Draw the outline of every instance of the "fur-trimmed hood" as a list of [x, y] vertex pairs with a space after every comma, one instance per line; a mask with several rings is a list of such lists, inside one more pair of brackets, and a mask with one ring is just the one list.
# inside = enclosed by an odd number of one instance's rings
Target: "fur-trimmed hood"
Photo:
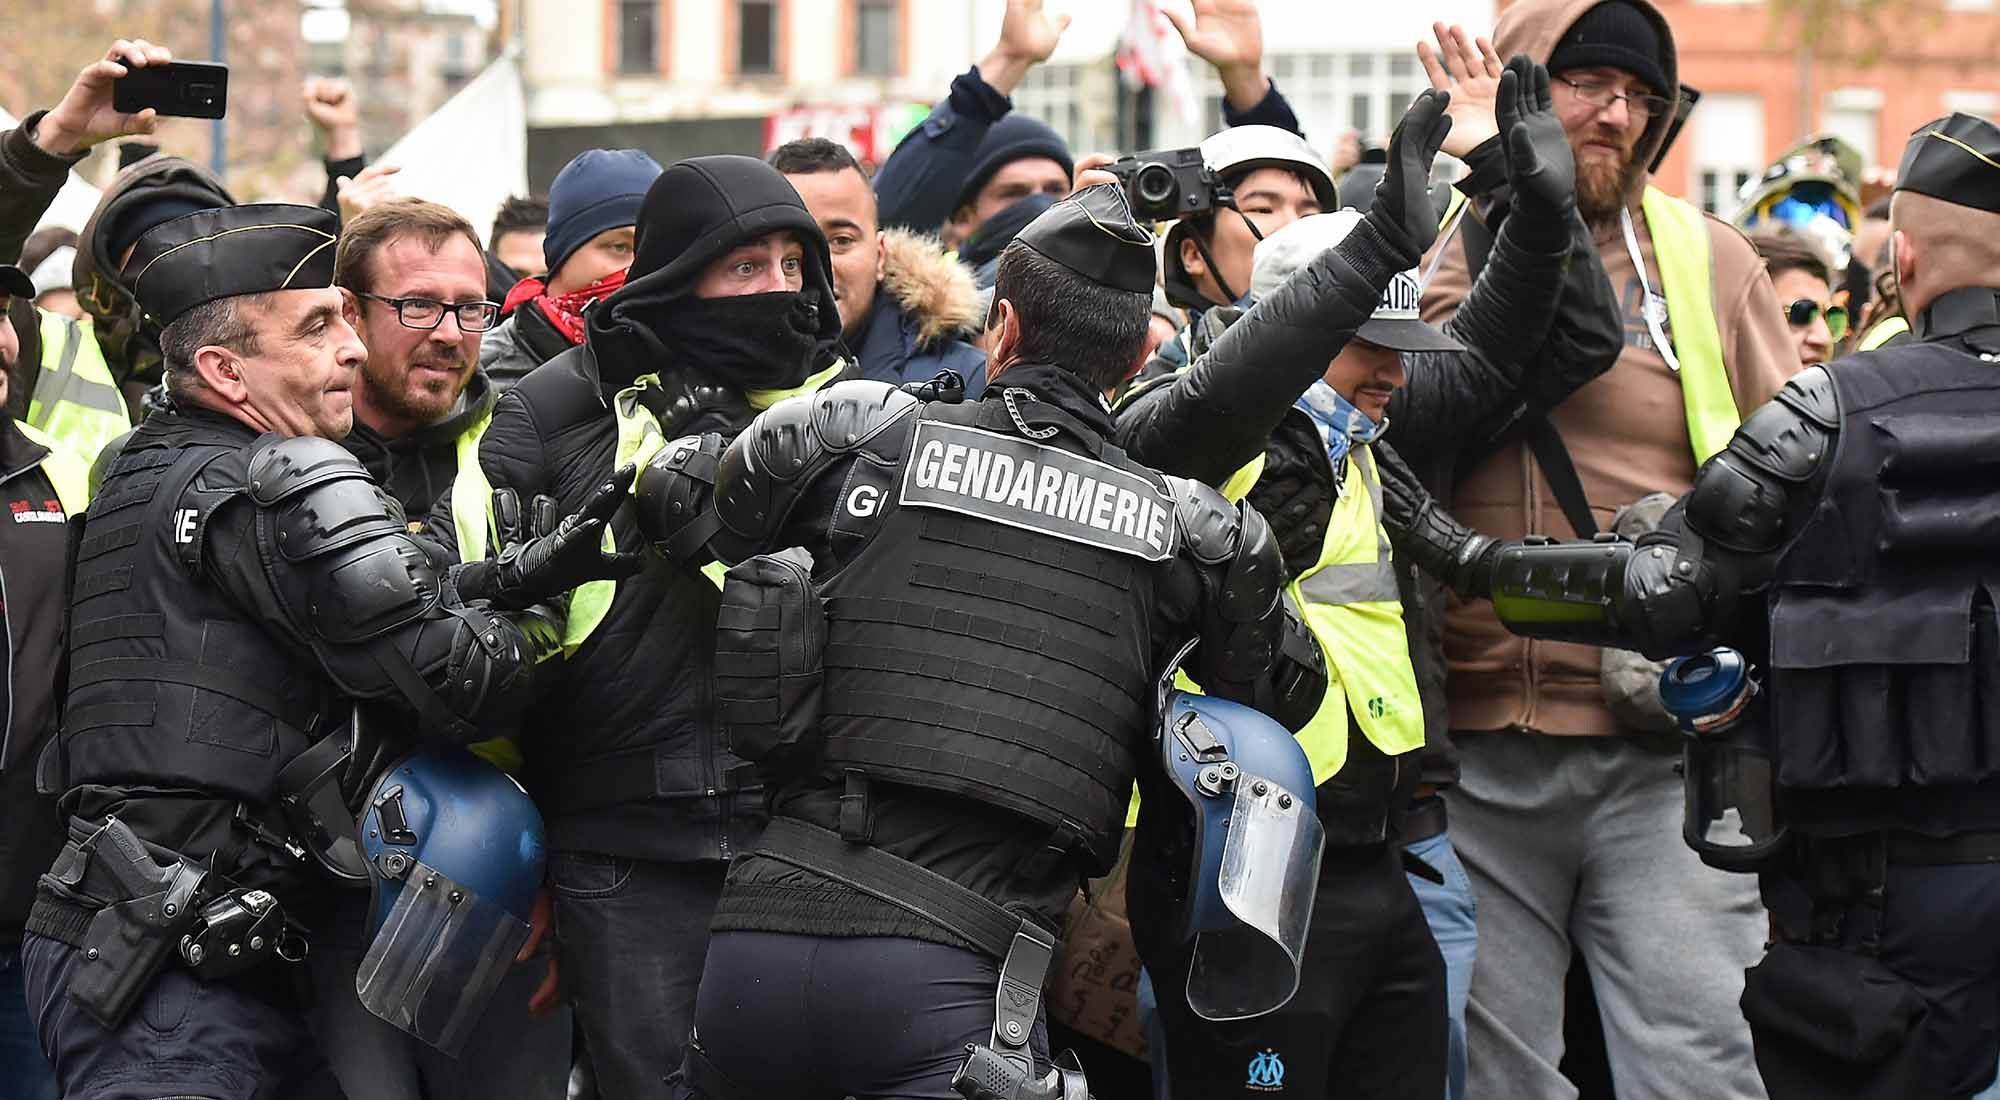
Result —
[[973, 330], [980, 319], [980, 305], [971, 272], [948, 255], [936, 238], [900, 229], [883, 231], [884, 271], [879, 292], [889, 294], [914, 323], [920, 347], [929, 348], [942, 339]]

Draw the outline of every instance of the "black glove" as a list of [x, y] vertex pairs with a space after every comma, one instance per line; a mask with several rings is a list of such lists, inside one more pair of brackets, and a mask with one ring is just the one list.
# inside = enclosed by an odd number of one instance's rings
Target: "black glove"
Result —
[[1450, 100], [1448, 92], [1427, 88], [1414, 100], [1394, 130], [1388, 147], [1387, 164], [1366, 219], [1389, 245], [1404, 250], [1411, 265], [1430, 247], [1438, 231], [1438, 214], [1428, 194], [1431, 165], [1452, 123], [1444, 111]]
[[1568, 138], [1552, 108], [1551, 79], [1546, 68], [1519, 54], [1508, 62], [1499, 80], [1495, 112], [1506, 155], [1508, 179], [1516, 208], [1526, 207], [1536, 215], [1565, 218], [1575, 204], [1576, 168]]
[[491, 579], [483, 593], [498, 609], [519, 610], [564, 594], [587, 582], [632, 576], [643, 567], [643, 554], [606, 551], [601, 547], [604, 526], [626, 498], [637, 468], [629, 464], [613, 473], [574, 514], [555, 521], [555, 502], [547, 496], [536, 496], [524, 518], [516, 496], [509, 490], [496, 491], [493, 501], [496, 521], [502, 540], [514, 536], [495, 559]]

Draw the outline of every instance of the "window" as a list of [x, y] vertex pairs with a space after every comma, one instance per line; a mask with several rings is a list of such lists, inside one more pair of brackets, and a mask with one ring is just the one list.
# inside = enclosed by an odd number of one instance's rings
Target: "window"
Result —
[[617, 0], [619, 72], [625, 74], [648, 74], [657, 72], [658, 18], [658, 0]]
[[1704, 98], [1688, 124], [1692, 132], [1692, 166], [1696, 201], [1707, 211], [1725, 218], [1732, 217], [1739, 204], [1738, 194], [1745, 183], [1761, 177], [1765, 162], [1765, 115], [1762, 97], [1750, 93], [1713, 93]]
[[865, 75], [893, 75], [898, 69], [898, 35], [900, 19], [900, 4], [895, 0], [857, 0], [855, 10], [855, 73]]
[[778, 72], [778, 0], [739, 0], [737, 7], [739, 32], [737, 58], [737, 73], [745, 75], [768, 75]]

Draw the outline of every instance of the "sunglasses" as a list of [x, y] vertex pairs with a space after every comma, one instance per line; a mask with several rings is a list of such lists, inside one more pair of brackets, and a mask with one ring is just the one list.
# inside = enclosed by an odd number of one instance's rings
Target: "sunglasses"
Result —
[[[1822, 314], [1822, 306], [1810, 299], [1803, 298], [1794, 301], [1785, 307], [1785, 316], [1790, 325], [1796, 328], [1810, 325], [1814, 319]], [[1823, 311], [1824, 317], [1832, 339], [1838, 341], [1846, 332], [1848, 317], [1845, 307], [1828, 305]]]

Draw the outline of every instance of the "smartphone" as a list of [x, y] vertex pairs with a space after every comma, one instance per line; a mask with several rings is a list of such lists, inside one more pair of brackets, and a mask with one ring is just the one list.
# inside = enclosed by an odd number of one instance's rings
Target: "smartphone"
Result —
[[221, 119], [225, 115], [228, 78], [228, 67], [224, 64], [209, 62], [176, 61], [168, 64], [131, 69], [126, 76], [114, 81], [113, 107], [119, 112], [134, 113], [150, 107], [163, 116]]
[[1702, 96], [1702, 92], [1693, 86], [1683, 83], [1680, 87], [1673, 118], [1670, 122], [1663, 141], [1649, 168], [1649, 172], [1656, 173], [1675, 142]]

